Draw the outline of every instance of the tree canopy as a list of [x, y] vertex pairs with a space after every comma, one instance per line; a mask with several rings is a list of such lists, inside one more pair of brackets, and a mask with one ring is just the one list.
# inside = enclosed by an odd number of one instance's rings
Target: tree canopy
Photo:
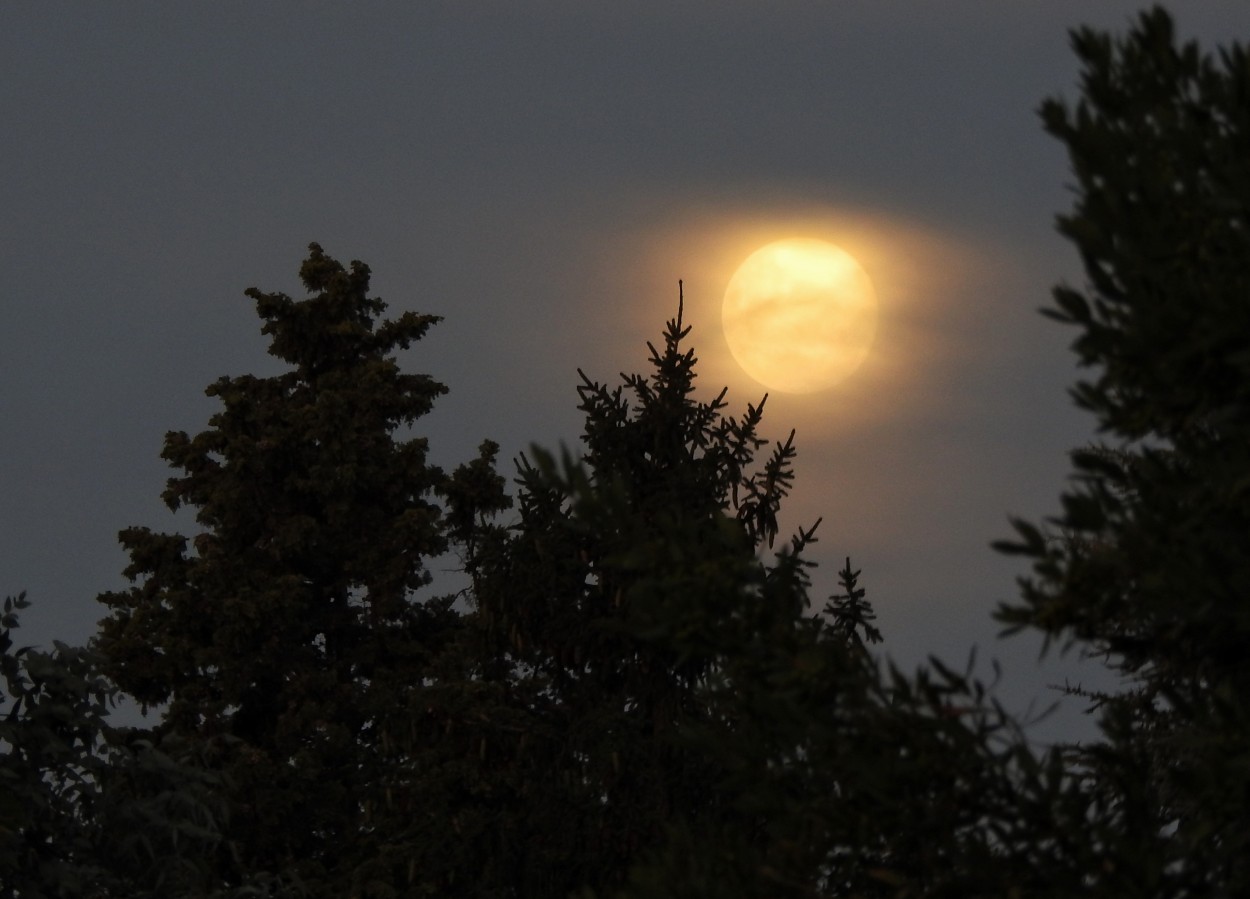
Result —
[[220, 794], [221, 781], [201, 763], [193, 746], [172, 738], [155, 741], [143, 734], [109, 724], [108, 715], [118, 690], [100, 674], [101, 661], [92, 650], [57, 643], [50, 653], [15, 644], [20, 612], [30, 606], [24, 595], [5, 598], [0, 619], [0, 770], [0, 898], [40, 899], [67, 896], [162, 897], [172, 895], [209, 895], [217, 882], [211, 872], [210, 857], [220, 842], [227, 812]]
[[999, 613], [1013, 628], [1034, 627], [1106, 660], [1125, 677], [1125, 691], [1099, 697], [1107, 742], [1082, 755], [1092, 786], [1119, 818], [1118, 840], [1105, 848], [1113, 866], [1136, 871], [1138, 891], [1152, 895], [1233, 895], [1246, 890], [1250, 869], [1250, 703], [1250, 553], [1250, 165], [1250, 53], [1236, 42], [1212, 56], [1192, 42], [1178, 43], [1170, 15], [1154, 8], [1122, 39], [1080, 28], [1072, 41], [1082, 65], [1081, 99], [1073, 105], [1053, 99], [1042, 107], [1043, 124], [1067, 147], [1076, 181], [1074, 210], [1060, 217], [1059, 230], [1077, 246], [1088, 282], [1082, 287], [1060, 286], [1047, 314], [1080, 330], [1072, 348], [1091, 375], [1072, 390], [1076, 403], [1095, 415], [1105, 440], [1073, 454], [1075, 474], [1053, 534], [1023, 522], [1014, 549], [1035, 559], [1035, 575], [1024, 583], [1022, 602]]
[[[168, 433], [162, 454], [175, 471], [162, 495], [170, 508], [194, 511], [196, 534], [122, 530], [131, 587], [100, 596], [108, 613], [92, 646], [37, 652], [14, 643], [23, 596], [6, 599], [0, 624], [0, 899], [68, 896], [287, 897], [715, 897], [1238, 896], [1250, 891], [1250, 604], [1250, 52], [1235, 42], [1213, 56], [1177, 39], [1171, 17], [1157, 9], [1141, 14], [1122, 38], [1083, 28], [1072, 35], [1083, 73], [1079, 100], [1044, 103], [1041, 120], [1071, 155], [1076, 203], [1058, 222], [1085, 264], [1086, 284], [1058, 287], [1046, 314], [1077, 330], [1073, 348], [1088, 374], [1072, 394], [1099, 422], [1103, 442], [1073, 452], [1074, 476], [1054, 522], [1016, 522], [1017, 538], [999, 545], [1033, 564], [1000, 620], [1101, 657], [1124, 677], [1121, 690], [1086, 695], [1100, 708], [1101, 739], [1039, 752], [976, 679], [937, 660], [906, 674], [876, 656], [879, 633], [860, 573], [847, 558], [832, 593], [818, 590], [810, 555], [819, 522], [783, 535], [779, 514], [794, 482], [795, 434], [774, 442], [762, 435], [766, 398], [731, 415], [725, 390], [701, 396], [682, 299], [640, 372], [609, 386], [580, 371], [581, 446], [556, 452], [535, 448], [518, 458], [512, 494], [491, 440], [450, 474], [431, 464], [422, 420], [446, 387], [400, 365], [438, 319], [410, 311], [388, 320], [363, 262], [341, 265], [313, 243], [299, 272], [306, 298], [249, 290], [281, 374], [219, 378], [207, 391], [220, 405], [200, 434]], [[158, 722], [148, 730], [113, 727], [107, 713], [121, 695], [152, 709]], [[459, 557], [468, 586], [446, 587], [431, 576], [433, 558]]]
[[108, 676], [141, 703], [164, 706], [159, 732], [202, 742], [214, 755], [230, 791], [230, 841], [219, 862], [226, 884], [242, 884], [252, 875], [271, 874], [313, 892], [337, 896], [392, 877], [391, 841], [403, 839], [404, 822], [392, 818], [396, 797], [412, 779], [385, 762], [406, 694], [429, 678], [448, 629], [457, 626], [450, 599], [417, 595], [430, 581], [425, 561], [448, 547], [434, 493], [447, 481], [443, 472], [427, 463], [425, 438], [396, 439], [395, 431], [423, 416], [446, 388], [427, 376], [402, 373], [394, 354], [420, 339], [437, 318], [408, 312], [393, 320], [380, 319], [386, 304], [368, 295], [370, 269], [358, 261], [346, 269], [314, 244], [299, 273], [309, 298], [249, 290], [274, 354], [291, 368], [273, 378], [223, 377], [206, 390], [222, 407], [201, 434], [168, 433], [163, 455], [179, 472], [162, 495], [171, 509], [192, 506], [203, 530], [192, 538], [133, 527], [122, 532], [134, 588], [100, 597], [112, 614], [102, 622], [98, 642]]

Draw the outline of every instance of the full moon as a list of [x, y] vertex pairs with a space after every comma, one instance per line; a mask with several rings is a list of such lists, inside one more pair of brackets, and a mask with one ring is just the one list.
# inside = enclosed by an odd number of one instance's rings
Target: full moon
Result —
[[748, 375], [773, 390], [806, 394], [825, 389], [845, 379], [861, 365], [869, 351], [876, 331], [877, 303], [870, 279], [858, 262], [841, 248], [822, 240], [797, 238], [772, 242], [753, 253], [741, 264], [727, 285], [722, 312], [724, 332], [731, 352]]

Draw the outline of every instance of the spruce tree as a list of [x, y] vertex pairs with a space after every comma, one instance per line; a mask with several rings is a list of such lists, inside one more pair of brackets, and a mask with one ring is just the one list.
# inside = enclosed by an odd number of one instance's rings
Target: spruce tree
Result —
[[514, 715], [515, 737], [498, 726], [483, 751], [510, 772], [509, 789], [520, 798], [497, 821], [508, 837], [497, 848], [499, 885], [471, 895], [746, 896], [888, 895], [940, 886], [950, 895], [1001, 895], [1008, 863], [1020, 850], [1008, 722], [965, 676], [942, 668], [915, 681], [896, 672], [884, 680], [867, 647], [881, 638], [850, 560], [841, 575], [842, 590], [817, 613], [810, 606], [810, 563], [803, 557], [816, 528], [802, 529], [773, 554], [781, 505], [793, 485], [794, 434], [761, 457], [763, 401], [736, 417], [725, 414], [725, 391], [706, 401], [695, 397], [696, 360], [679, 307], [658, 348], [649, 344], [651, 373], [627, 375], [614, 389], [583, 375], [579, 392], [585, 425], [579, 457], [536, 451], [520, 460], [517, 522], [488, 531], [468, 556], [483, 677]]
[[[763, 585], [764, 571], [754, 560], [756, 542], [774, 539], [776, 505], [789, 483], [792, 446], [779, 448], [761, 474], [746, 471], [762, 441], [755, 433], [762, 409], [751, 407], [740, 421], [722, 416], [723, 396], [704, 403], [692, 397], [695, 357], [679, 345], [687, 332], [679, 317], [669, 323], [662, 351], [652, 347], [652, 376], [633, 375], [613, 390], [582, 375], [580, 408], [586, 415], [583, 459], [557, 458], [538, 450], [519, 464], [518, 522], [486, 534], [465, 560], [473, 578], [474, 613], [487, 680], [500, 684], [507, 702], [525, 713], [514, 749], [524, 764], [517, 790], [533, 798], [508, 826], [519, 840], [503, 849], [512, 860], [502, 875], [523, 896], [565, 895], [583, 886], [619, 887], [632, 863], [663, 838], [665, 822], [679, 815], [700, 813], [714, 805], [712, 774], [676, 743], [681, 724], [711, 715], [697, 695], [715, 665], [715, 630], [758, 627], [771, 610], [748, 608], [747, 595]], [[796, 608], [803, 598], [791, 593], [783, 601]], [[542, 766], [525, 764], [524, 757], [542, 759]]]

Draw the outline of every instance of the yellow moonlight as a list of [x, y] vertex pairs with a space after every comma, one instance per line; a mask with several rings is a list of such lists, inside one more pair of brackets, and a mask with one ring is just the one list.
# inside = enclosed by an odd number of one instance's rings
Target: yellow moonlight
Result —
[[749, 375], [774, 391], [800, 393], [819, 391], [840, 382], [860, 366], [870, 349], [876, 329], [877, 305], [872, 285], [865, 271], [852, 256], [833, 244], [814, 239], [787, 239], [766, 245], [749, 256], [736, 271], [727, 286], [723, 307], [723, 327], [728, 344], [736, 360]]

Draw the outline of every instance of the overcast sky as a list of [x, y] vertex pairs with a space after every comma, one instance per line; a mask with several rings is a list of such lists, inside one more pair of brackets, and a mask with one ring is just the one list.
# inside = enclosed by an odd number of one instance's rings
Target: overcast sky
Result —
[[[510, 458], [533, 442], [549, 447], [577, 441], [576, 367], [603, 381], [645, 367], [646, 345], [675, 311], [680, 277], [707, 394], [727, 384], [735, 411], [765, 392], [728, 361], [718, 313], [733, 267], [761, 243], [788, 236], [822, 237], [855, 252], [876, 284], [882, 311], [875, 354], [851, 381], [819, 395], [770, 397], [765, 430], [777, 439], [798, 428], [798, 486], [786, 516], [792, 527], [821, 517], [816, 598], [829, 594], [842, 556], [859, 566], [894, 658], [909, 668], [931, 652], [961, 664], [972, 646], [1004, 663], [1009, 706], [1048, 701], [1044, 684], [1072, 673], [1068, 661], [1036, 669], [1036, 640], [995, 641], [992, 607], [1013, 595], [1020, 565], [989, 550], [1013, 514], [1034, 518], [1055, 511], [1070, 449], [1093, 434], [1064, 392], [1075, 376], [1064, 330], [1035, 314], [1057, 280], [1081, 281], [1075, 254], [1053, 233], [1053, 216], [1069, 204], [1067, 160], [1035, 116], [1044, 96], [1075, 96], [1076, 67], [1066, 30], [1079, 23], [1122, 29], [1138, 3], [1044, 2], [524, 2], [8, 4], [0, 12], [0, 215], [3, 506], [0, 592], [31, 594], [24, 641], [87, 640], [101, 614], [95, 594], [122, 585], [119, 528], [187, 529], [158, 502], [168, 472], [158, 455], [167, 429], [201, 430], [213, 410], [202, 389], [222, 374], [274, 373], [246, 287], [300, 294], [296, 273], [312, 239], [340, 260], [361, 259], [373, 268], [375, 293], [392, 305], [446, 317], [404, 360], [452, 389], [423, 425], [437, 461], [451, 467], [491, 436]], [[1206, 1], [1179, 10], [1180, 30], [1210, 43], [1250, 35], [1250, 4]]]

